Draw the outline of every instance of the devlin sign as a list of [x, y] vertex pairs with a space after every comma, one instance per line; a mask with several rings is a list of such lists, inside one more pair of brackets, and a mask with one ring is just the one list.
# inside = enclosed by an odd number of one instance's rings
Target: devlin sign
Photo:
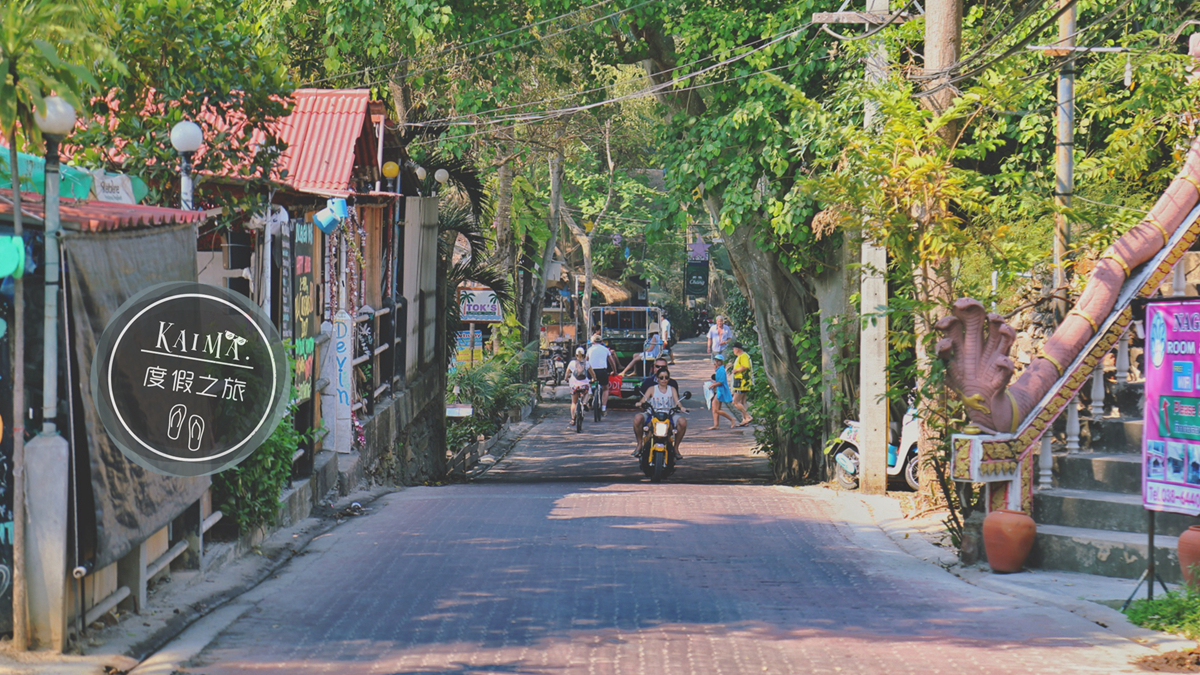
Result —
[[1146, 509], [1200, 515], [1200, 356], [1197, 352], [1200, 341], [1200, 300], [1151, 301], [1146, 307], [1145, 400], [1143, 442], [1143, 502]]
[[100, 338], [92, 365], [91, 384], [100, 417], [110, 437], [130, 460], [150, 470], [173, 476], [205, 476], [234, 466], [252, 453], [274, 430], [285, 413], [290, 397], [291, 375], [282, 341], [263, 311], [243, 296], [223, 288], [188, 282], [175, 282], [153, 286], [128, 301], [116, 312]]

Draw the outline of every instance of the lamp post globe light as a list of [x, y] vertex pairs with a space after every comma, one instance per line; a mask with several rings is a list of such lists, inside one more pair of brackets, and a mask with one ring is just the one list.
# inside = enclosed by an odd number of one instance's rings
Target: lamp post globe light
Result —
[[389, 182], [389, 188], [392, 192], [396, 191], [395, 179], [399, 174], [400, 166], [395, 162], [389, 161], [382, 164], [382, 174]]
[[417, 166], [415, 171], [417, 176], [420, 181], [424, 181], [427, 175], [427, 171], [421, 166]]
[[57, 235], [60, 228], [60, 170], [59, 143], [75, 126], [76, 112], [73, 106], [57, 95], [44, 98], [45, 114], [35, 114], [34, 119], [46, 142], [45, 168], [45, 243], [44, 247], [45, 265], [44, 334], [45, 356], [43, 366], [43, 435], [52, 436], [56, 434], [58, 367], [57, 359], [58, 317], [58, 297], [60, 277], [60, 265]]
[[173, 127], [170, 133], [171, 144], [181, 157], [181, 210], [193, 210], [193, 188], [191, 174], [191, 157], [199, 148], [203, 141], [203, 132], [199, 125], [194, 122], [186, 120], [178, 123]]
[[443, 185], [447, 182], [449, 178], [449, 172], [445, 169], [438, 169], [435, 173], [435, 179], [439, 184]]

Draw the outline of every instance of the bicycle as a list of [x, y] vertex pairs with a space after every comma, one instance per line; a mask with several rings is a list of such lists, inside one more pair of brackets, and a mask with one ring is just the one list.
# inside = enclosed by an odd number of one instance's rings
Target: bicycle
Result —
[[598, 380], [593, 380], [591, 384], [591, 404], [594, 415], [594, 421], [598, 423], [602, 420], [603, 415], [602, 396], [602, 386]]
[[585, 398], [587, 398], [586, 388], [580, 387], [577, 389], [582, 390], [580, 395], [575, 397], [574, 422], [576, 433], [581, 433], [583, 426], [583, 419], [585, 407]]

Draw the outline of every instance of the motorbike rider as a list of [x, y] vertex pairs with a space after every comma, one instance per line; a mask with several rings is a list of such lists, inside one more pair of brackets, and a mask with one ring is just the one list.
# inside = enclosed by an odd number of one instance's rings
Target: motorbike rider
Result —
[[[656, 361], [656, 371], [652, 378], [654, 383], [642, 390], [642, 397], [638, 405], [642, 406], [649, 402], [653, 410], [670, 410], [677, 406], [681, 406], [678, 391], [678, 383], [670, 377], [669, 371], [665, 366], [659, 367]], [[687, 429], [687, 420], [678, 414], [672, 414], [672, 421], [675, 428], [674, 457], [676, 461], [682, 459], [680, 448]], [[634, 431], [638, 442], [632, 456], [640, 456], [645, 429], [645, 423], [648, 417], [647, 413], [639, 413], [634, 420]]]
[[566, 367], [566, 373], [571, 392], [571, 419], [568, 426], [573, 427], [576, 423], [575, 416], [579, 397], [586, 396], [590, 381], [596, 377], [595, 372], [588, 363], [584, 349], [581, 345], [575, 349], [575, 357]]

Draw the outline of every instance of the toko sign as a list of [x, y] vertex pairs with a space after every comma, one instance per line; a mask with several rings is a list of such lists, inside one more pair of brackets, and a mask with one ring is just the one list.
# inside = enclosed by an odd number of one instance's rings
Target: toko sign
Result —
[[489, 289], [481, 288], [459, 287], [460, 320], [465, 323], [490, 323], [503, 321], [503, 316], [501, 304], [495, 292]]
[[1200, 341], [1200, 300], [1174, 300], [1146, 304], [1145, 400], [1143, 439], [1143, 503], [1146, 509], [1200, 515], [1200, 357], [1197, 352]]

